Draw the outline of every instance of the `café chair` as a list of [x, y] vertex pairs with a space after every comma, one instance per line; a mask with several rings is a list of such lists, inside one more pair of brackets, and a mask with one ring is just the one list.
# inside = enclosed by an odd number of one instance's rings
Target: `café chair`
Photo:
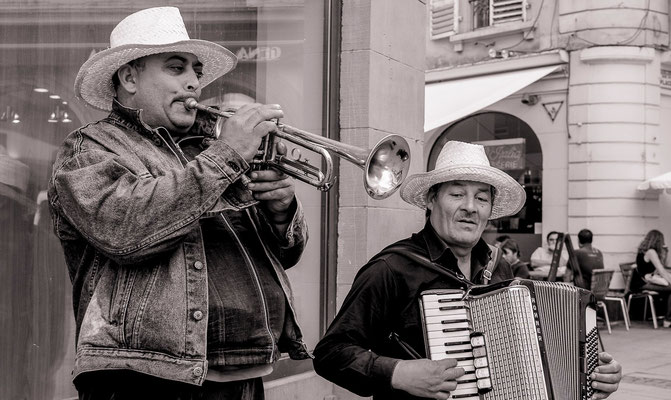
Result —
[[590, 290], [594, 295], [597, 301], [597, 307], [603, 310], [607, 328], [610, 335], [611, 333], [611, 329], [608, 312], [605, 302], [606, 298], [605, 298], [608, 293], [610, 284], [614, 270], [597, 269], [592, 271], [592, 278]]
[[639, 292], [630, 292], [630, 285], [633, 271], [636, 267], [635, 263], [630, 262], [619, 264], [625, 284], [624, 296], [627, 300], [627, 309], [630, 310], [630, 304], [632, 299], [644, 298], [645, 304], [643, 317], [644, 321], [647, 317], [648, 303], [650, 307], [654, 329], [658, 329], [657, 317], [654, 302], [654, 296], [660, 296], [658, 292], [650, 290], [643, 290]]

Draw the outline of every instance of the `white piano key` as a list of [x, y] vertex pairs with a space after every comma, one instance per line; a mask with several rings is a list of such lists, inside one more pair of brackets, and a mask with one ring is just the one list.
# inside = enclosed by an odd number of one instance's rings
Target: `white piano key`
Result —
[[438, 330], [438, 329], [430, 331], [427, 329], [428, 336], [429, 340], [434, 339], [439, 339], [444, 338], [445, 340], [449, 340], [453, 342], [459, 341], [470, 342], [470, 331], [467, 329], [461, 330], [459, 331], [443, 332], [442, 329]]
[[438, 309], [443, 308], [443, 310], [456, 309], [466, 309], [466, 302], [462, 301], [455, 300], [447, 302], [431, 301], [423, 300], [422, 305], [424, 309]]
[[[460, 367], [464, 368], [464, 370], [468, 371], [469, 372], [475, 370], [474, 364], [472, 359], [468, 360], [466, 360], [458, 361], [457, 366]], [[468, 369], [465, 368], [467, 368], [468, 366]]]
[[441, 315], [445, 316], [446, 315], [462, 315], [467, 316], [467, 312], [466, 309], [460, 308], [457, 309], [441, 310], [437, 308], [432, 308], [430, 309], [425, 309], [424, 311], [424, 315], [425, 317], [429, 317]]
[[473, 381], [477, 380], [477, 377], [475, 373], [467, 373], [458, 378], [457, 377], [457, 382], [465, 381], [469, 381], [473, 380]]
[[462, 359], [473, 359], [472, 354], [472, 352], [452, 353], [448, 353], [445, 351], [439, 351], [430, 353], [431, 355], [431, 359], [433, 359], [433, 357], [438, 355], [443, 354], [447, 356], [447, 358]]

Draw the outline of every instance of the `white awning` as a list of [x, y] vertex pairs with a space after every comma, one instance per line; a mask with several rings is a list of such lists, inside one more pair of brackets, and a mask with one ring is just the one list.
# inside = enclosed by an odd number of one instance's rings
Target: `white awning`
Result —
[[641, 183], [637, 186], [637, 190], [642, 191], [658, 191], [667, 190], [667, 193], [671, 187], [671, 172], [667, 172], [667, 173], [654, 177], [645, 181]]
[[482, 109], [522, 89], [557, 69], [559, 65], [520, 70], [440, 82], [430, 83], [425, 86], [425, 119], [424, 128], [425, 132], [450, 123]]

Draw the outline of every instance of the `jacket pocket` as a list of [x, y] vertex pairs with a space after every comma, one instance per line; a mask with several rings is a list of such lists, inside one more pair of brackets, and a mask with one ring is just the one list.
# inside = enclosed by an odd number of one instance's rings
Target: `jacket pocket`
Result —
[[132, 284], [132, 277], [133, 279], [132, 269], [120, 265], [117, 270], [117, 274], [114, 283], [114, 287], [111, 293], [109, 315], [109, 320], [111, 324], [116, 326], [124, 321], [124, 313]]

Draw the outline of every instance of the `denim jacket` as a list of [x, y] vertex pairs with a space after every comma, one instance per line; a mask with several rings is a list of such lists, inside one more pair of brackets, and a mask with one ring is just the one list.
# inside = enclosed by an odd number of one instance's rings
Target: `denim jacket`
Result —
[[[291, 305], [292, 294], [285, 270], [299, 261], [307, 239], [307, 229], [300, 202], [283, 238], [279, 236], [238, 178], [250, 168], [246, 161], [223, 141], [215, 139], [212, 133], [216, 121], [212, 116], [199, 114], [189, 134], [201, 147], [190, 162], [164, 128], [151, 129], [141, 120], [141, 111], [125, 108], [115, 101], [111, 114], [106, 118], [78, 129], [67, 137], [58, 153], [48, 191], [49, 204], [55, 231], [61, 241], [72, 282], [77, 344], [74, 379], [88, 371], [127, 369], [171, 380], [201, 385], [207, 372], [208, 276], [200, 221], [228, 210], [245, 210], [262, 238], [276, 238], [276, 243], [263, 245], [288, 304], [286, 321], [279, 342], [280, 350], [299, 360], [310, 357]], [[251, 350], [272, 361], [276, 349], [263, 347]], [[232, 287], [226, 290], [248, 291], [240, 296], [250, 296], [248, 288]]]

